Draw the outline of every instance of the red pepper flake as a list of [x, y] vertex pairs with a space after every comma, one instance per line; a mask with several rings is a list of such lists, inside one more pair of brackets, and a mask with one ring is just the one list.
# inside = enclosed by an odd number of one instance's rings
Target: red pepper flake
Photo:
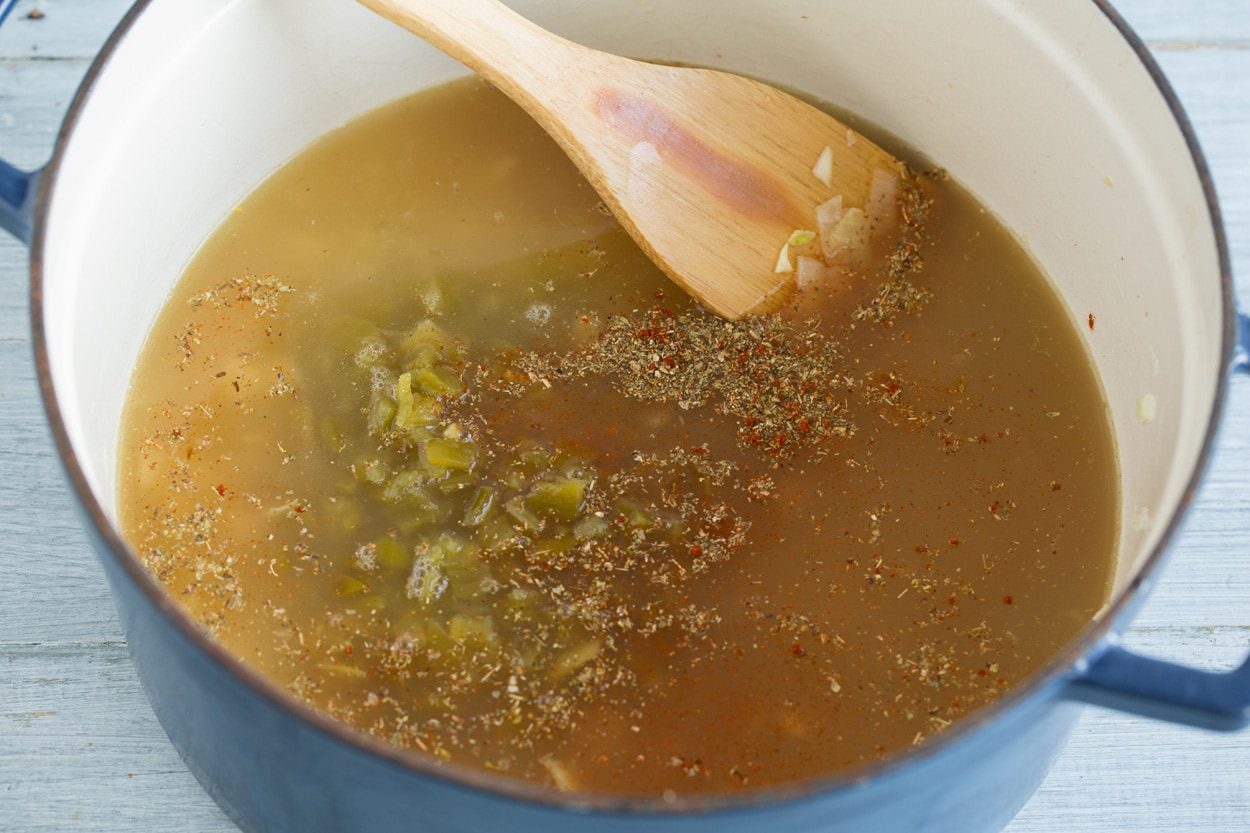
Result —
[[215, 490], [220, 497], [225, 497], [227, 489], [223, 484], [219, 484], [215, 486]]
[[635, 334], [636, 338], [642, 341], [656, 343], [667, 343], [669, 339], [668, 333], [664, 329], [657, 327], [648, 327], [638, 330]]
[[1052, 491], [1057, 491], [1061, 490], [1062, 486], [1058, 481], [1055, 481], [1050, 484]]
[[1088, 326], [1091, 332], [1095, 329], [1095, 323], [1096, 319], [1094, 314], [1091, 312], [1088, 316]]
[[703, 553], [702, 547], [696, 544], [689, 547], [689, 552], [692, 558], [698, 558], [702, 557]]
[[949, 539], [949, 543], [953, 546], [957, 546], [961, 543], [959, 538], [953, 537]]
[[792, 655], [796, 657], [803, 657], [806, 653], [800, 644], [796, 643], [791, 646], [789, 650]]
[[1004, 595], [1003, 598], [1003, 603], [1009, 605], [1013, 604], [1014, 600], [1012, 595]]
[[921, 545], [914, 547], [914, 551], [921, 554], [929, 552], [928, 546]]

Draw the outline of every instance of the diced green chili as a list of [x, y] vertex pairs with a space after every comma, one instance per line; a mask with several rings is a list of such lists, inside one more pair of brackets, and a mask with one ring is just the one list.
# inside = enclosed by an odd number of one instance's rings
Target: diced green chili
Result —
[[498, 636], [495, 630], [493, 620], [488, 616], [470, 616], [458, 614], [451, 617], [448, 623], [448, 636], [457, 643], [475, 642], [480, 644], [491, 645], [497, 644]]
[[496, 549], [505, 546], [517, 537], [518, 533], [513, 524], [511, 514], [491, 514], [482, 524], [479, 528], [477, 539], [485, 548]]
[[521, 441], [515, 446], [514, 459], [518, 465], [530, 471], [537, 471], [547, 466], [551, 461], [554, 455], [550, 447], [544, 442], [530, 439]]
[[430, 346], [440, 351], [446, 360], [453, 360], [459, 356], [456, 341], [434, 321], [427, 319], [420, 322], [401, 343], [401, 351], [406, 355], [414, 352], [423, 346]]
[[396, 502], [411, 496], [417, 496], [419, 501], [423, 496], [428, 499], [428, 495], [424, 495], [422, 488], [430, 479], [428, 473], [419, 468], [410, 468], [396, 474], [386, 486], [382, 495], [383, 499], [389, 502]]
[[535, 553], [549, 557], [548, 558], [568, 552], [576, 543], [577, 538], [566, 528], [560, 527], [554, 530], [548, 530], [548, 534], [537, 541], [535, 545]]
[[384, 569], [394, 571], [405, 571], [410, 569], [413, 557], [411, 551], [402, 545], [392, 537], [388, 535], [378, 539], [374, 543], [374, 557], [378, 566]]
[[576, 522], [573, 528], [574, 535], [579, 539], [585, 539], [596, 538], [605, 534], [609, 531], [610, 525], [605, 518], [592, 514], [587, 514]]
[[625, 498], [620, 498], [615, 503], [615, 508], [631, 527], [645, 529], [651, 527], [654, 522], [650, 514], [635, 502]]
[[524, 501], [519, 495], [510, 499], [504, 503], [504, 509], [520, 526], [528, 530], [539, 531], [542, 527], [542, 521], [536, 514], [526, 507]]
[[370, 436], [381, 437], [390, 430], [397, 411], [397, 405], [394, 399], [384, 394], [375, 393], [370, 406], [367, 419], [367, 429]]
[[442, 352], [435, 347], [427, 344], [423, 344], [418, 346], [413, 350], [405, 355], [401, 364], [401, 370], [405, 372], [414, 372], [429, 368], [441, 360]]
[[438, 490], [445, 494], [451, 494], [477, 485], [478, 479], [470, 473], [465, 471], [451, 473], [437, 483]]
[[567, 457], [559, 462], [558, 470], [562, 476], [590, 481], [595, 478], [596, 472], [592, 462], [584, 457], [574, 455]]
[[466, 388], [465, 384], [455, 372], [449, 368], [441, 366], [432, 366], [416, 370], [413, 375], [413, 382], [415, 389], [429, 396], [436, 397], [445, 396], [456, 397], [465, 392]]
[[480, 549], [478, 544], [444, 534], [439, 537], [438, 544], [446, 554], [440, 565], [448, 577], [454, 597], [461, 600], [476, 600], [484, 594], [486, 584], [490, 577], [489, 569], [478, 560]]
[[581, 511], [585, 501], [587, 481], [581, 479], [564, 477], [557, 477], [538, 481], [532, 485], [525, 499], [526, 505], [530, 510], [538, 514], [552, 516], [564, 521], [574, 521]]
[[412, 388], [412, 373], [403, 373], [398, 378], [396, 385], [396, 397], [397, 408], [393, 421], [393, 429], [401, 431], [416, 427], [430, 425], [438, 421], [441, 407], [435, 398], [415, 393]]
[[380, 460], [371, 459], [357, 461], [353, 467], [354, 474], [359, 479], [374, 485], [380, 485], [387, 481], [388, 473], [386, 467]]
[[481, 525], [485, 520], [496, 502], [496, 492], [488, 486], [479, 486], [466, 506], [462, 522], [465, 526], [474, 527]]
[[471, 471], [477, 461], [477, 446], [474, 442], [439, 438], [422, 441], [419, 445], [419, 455], [421, 463], [436, 474], [441, 471], [444, 475], [448, 470], [463, 471]]
[[597, 639], [588, 641], [568, 649], [557, 655], [551, 667], [551, 675], [558, 680], [573, 674], [597, 657], [601, 649], [601, 643]]

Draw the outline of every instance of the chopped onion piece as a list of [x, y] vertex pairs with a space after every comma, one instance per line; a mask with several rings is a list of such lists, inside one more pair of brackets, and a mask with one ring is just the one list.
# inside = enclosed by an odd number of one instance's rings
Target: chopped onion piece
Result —
[[821, 251], [825, 258], [832, 258], [837, 252], [833, 235], [834, 230], [843, 216], [843, 195], [838, 195], [817, 206], [816, 213], [817, 226], [820, 239]]
[[834, 228], [831, 237], [837, 251], [846, 248], [860, 248], [866, 243], [869, 226], [868, 218], [860, 208], [851, 208], [846, 211], [841, 219]]
[[858, 142], [858, 138], [852, 129], [847, 128], [846, 135], [846, 141], [848, 148], [853, 146]]
[[833, 156], [831, 147], [825, 145], [812, 170], [818, 180], [828, 187], [832, 187], [833, 165]]
[[811, 242], [816, 236], [815, 232], [806, 230], [796, 229], [791, 235], [787, 242], [792, 246], [803, 246]]
[[788, 273], [793, 271], [793, 266], [789, 257], [789, 243], [782, 246], [775, 268], [775, 273]]
[[879, 223], [893, 220], [897, 213], [897, 200], [899, 185], [899, 176], [895, 172], [879, 168], [874, 170], [867, 200], [865, 206], [865, 212], [875, 223]]
[[817, 258], [800, 256], [797, 259], [797, 266], [795, 284], [798, 291], [809, 287], [827, 284], [833, 281], [836, 271]]
[[579, 783], [572, 770], [564, 764], [548, 754], [539, 761], [551, 777], [552, 782], [558, 790], [567, 792], [579, 789]]

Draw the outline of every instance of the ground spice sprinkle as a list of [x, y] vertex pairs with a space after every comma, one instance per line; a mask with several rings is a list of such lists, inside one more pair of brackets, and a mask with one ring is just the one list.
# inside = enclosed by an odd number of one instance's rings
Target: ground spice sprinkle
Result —
[[703, 310], [678, 315], [661, 306], [645, 312], [610, 317], [599, 339], [588, 348], [558, 355], [536, 352], [525, 353], [514, 359], [513, 368], [532, 383], [593, 375], [607, 378], [621, 394], [645, 401], [675, 402], [683, 411], [709, 406], [738, 420], [738, 443], [782, 459], [828, 438], [850, 436], [856, 428], [846, 417], [843, 393], [854, 388], [855, 381], [842, 371], [843, 359], [836, 343], [822, 332], [818, 321], [790, 322], [778, 316], [754, 317], [730, 322]]

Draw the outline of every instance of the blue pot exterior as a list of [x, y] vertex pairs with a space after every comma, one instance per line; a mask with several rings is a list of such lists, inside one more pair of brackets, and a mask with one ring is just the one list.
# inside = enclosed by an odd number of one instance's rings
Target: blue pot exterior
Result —
[[[319, 716], [257, 676], [198, 634], [115, 534], [82, 475], [61, 421], [42, 338], [39, 262], [42, 231], [35, 219], [33, 307], [37, 362], [54, 434], [88, 529], [104, 565], [140, 679], [162, 725], [195, 776], [235, 822], [248, 833], [338, 833], [342, 831], [585, 831], [667, 833], [730, 833], [752, 830], [902, 833], [989, 833], [1005, 826], [1042, 781], [1079, 717], [1080, 706], [1069, 699], [1091, 665], [1119, 652], [1111, 643], [1144, 599], [1150, 576], [1162, 566], [1167, 547], [1163, 546], [1105, 623], [1000, 703], [959, 723], [944, 737], [852, 777], [817, 781], [774, 791], [679, 802], [675, 807], [596, 796], [566, 797], [534, 786], [438, 766], [425, 759], [406, 755]], [[1, 197], [14, 208], [13, 221], [3, 225], [18, 233], [29, 214], [34, 178], [14, 171], [7, 180], [27, 187]], [[1211, 189], [1229, 318], [1226, 328], [1235, 330], [1227, 252]], [[56, 160], [39, 188], [46, 208], [56, 173]], [[89, 93], [90, 73], [62, 135], [62, 144], [73, 129], [73, 113]], [[1210, 452], [1210, 435], [1190, 488], [1195, 489]], [[1205, 163], [1192, 142], [1197, 168], [1209, 186]], [[141, 14], [146, 2], [140, 0], [122, 28]], [[1182, 506], [1166, 537], [1170, 541], [1179, 529]], [[1124, 681], [1112, 681], [1098, 690], [1118, 692]], [[1231, 365], [1234, 337], [1229, 336], [1224, 351]], [[1226, 385], [1220, 384], [1216, 411], [1223, 407]], [[1175, 101], [1159, 76], [1165, 96]], [[0, 0], [0, 15], [10, 4]]]

